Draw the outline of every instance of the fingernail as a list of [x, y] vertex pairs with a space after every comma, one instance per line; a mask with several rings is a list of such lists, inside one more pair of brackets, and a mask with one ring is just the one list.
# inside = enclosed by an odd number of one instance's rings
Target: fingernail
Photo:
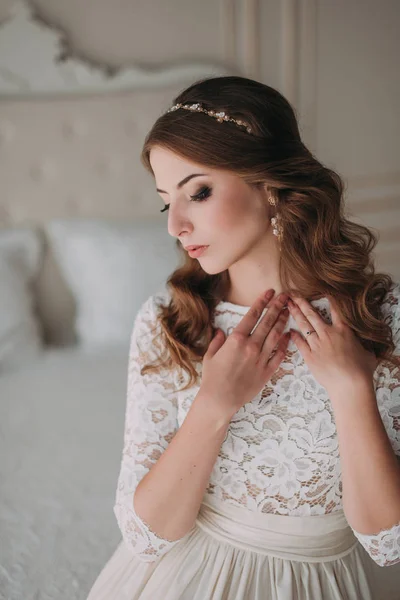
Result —
[[273, 289], [271, 289], [267, 291], [264, 295], [265, 298], [268, 299], [275, 293], [275, 290]]

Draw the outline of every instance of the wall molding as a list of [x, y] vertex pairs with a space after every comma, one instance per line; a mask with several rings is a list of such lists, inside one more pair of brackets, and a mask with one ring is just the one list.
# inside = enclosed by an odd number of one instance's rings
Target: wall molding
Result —
[[232, 0], [220, 0], [219, 6], [220, 10], [221, 36], [221, 53], [223, 61], [227, 64], [233, 66], [236, 64], [237, 56], [237, 41], [235, 33], [236, 29], [236, 15], [235, 2]]
[[298, 98], [298, 63], [297, 59], [298, 49], [298, 21], [297, 0], [281, 0], [281, 52], [281, 93], [296, 107]]
[[298, 63], [298, 108], [301, 119], [301, 131], [308, 146], [312, 149], [314, 153], [318, 154], [317, 141], [317, 110], [318, 106], [317, 85], [317, 65], [318, 17], [317, 10], [318, 12], [317, 0], [302, 0], [299, 4], [299, 19], [298, 54], [299, 58]]
[[243, 0], [243, 35], [244, 39], [243, 58], [244, 69], [246, 76], [253, 79], [260, 80], [261, 74], [261, 52], [260, 23], [261, 17], [259, 0]]
[[283, 94], [291, 103], [297, 111], [298, 120], [301, 134], [305, 143], [314, 153], [318, 153], [317, 146], [317, 32], [318, 25], [317, 16], [317, 0], [281, 0], [281, 61], [280, 88]]

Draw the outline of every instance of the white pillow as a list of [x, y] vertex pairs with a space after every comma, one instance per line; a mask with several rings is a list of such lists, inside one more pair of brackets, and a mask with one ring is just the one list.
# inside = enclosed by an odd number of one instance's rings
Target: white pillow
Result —
[[176, 246], [176, 238], [172, 238], [168, 233], [165, 221], [140, 220], [128, 222], [86, 218], [61, 218], [50, 221], [45, 227], [56, 259], [76, 302], [75, 332], [79, 342], [84, 347], [94, 347], [112, 344], [123, 344], [128, 345], [135, 316], [141, 305], [150, 295], [166, 289], [166, 279], [178, 265], [179, 255]]
[[22, 227], [0, 230], [0, 372], [11, 369], [19, 368], [24, 364], [37, 357], [43, 352], [44, 348], [40, 323], [35, 311], [35, 302], [32, 285], [39, 271], [43, 254], [43, 245], [38, 233], [33, 230]]

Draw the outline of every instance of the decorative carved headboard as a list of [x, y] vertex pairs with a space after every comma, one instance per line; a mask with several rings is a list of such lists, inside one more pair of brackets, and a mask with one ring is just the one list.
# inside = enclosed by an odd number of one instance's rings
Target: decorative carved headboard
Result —
[[9, 225], [27, 223], [40, 224], [55, 216], [88, 216], [125, 218], [155, 215], [156, 197], [153, 184], [140, 163], [139, 157], [144, 138], [155, 119], [170, 106], [174, 95], [200, 77], [227, 74], [228, 70], [222, 65], [197, 64], [165, 68], [158, 71], [146, 71], [140, 68], [124, 68], [110, 75], [107, 68], [92, 67], [81, 60], [63, 56], [64, 34], [58, 30], [49, 28], [36, 18], [27, 2], [20, 0], [12, 6], [11, 18], [0, 27], [0, 145], [1, 149], [0, 174], [2, 189], [0, 200], [0, 224]]
[[[159, 218], [160, 203], [152, 180], [140, 163], [140, 153], [145, 136], [155, 119], [171, 105], [174, 96], [182, 89], [199, 78], [233, 73], [222, 65], [202, 64], [169, 67], [158, 71], [148, 71], [138, 68], [127, 68], [110, 75], [106, 68], [93, 67], [81, 60], [62, 56], [66, 38], [59, 30], [50, 28], [35, 17], [28, 3], [20, 1], [13, 4], [11, 18], [0, 26], [0, 178], [1, 184], [0, 207], [0, 227], [27, 225], [39, 228], [53, 217], [100, 217], [116, 219]], [[74, 306], [51, 253], [47, 253], [39, 283], [39, 312], [45, 324], [45, 332], [50, 342], [60, 343], [58, 323], [72, 320]]]

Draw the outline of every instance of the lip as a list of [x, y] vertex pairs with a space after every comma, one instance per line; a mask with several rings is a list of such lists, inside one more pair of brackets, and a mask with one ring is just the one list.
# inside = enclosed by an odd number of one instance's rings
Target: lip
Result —
[[[189, 250], [188, 248], [188, 254], [192, 257], [196, 258], [200, 256], [206, 251], [209, 246], [200, 246], [193, 250]], [[190, 248], [191, 246], [187, 247]]]

